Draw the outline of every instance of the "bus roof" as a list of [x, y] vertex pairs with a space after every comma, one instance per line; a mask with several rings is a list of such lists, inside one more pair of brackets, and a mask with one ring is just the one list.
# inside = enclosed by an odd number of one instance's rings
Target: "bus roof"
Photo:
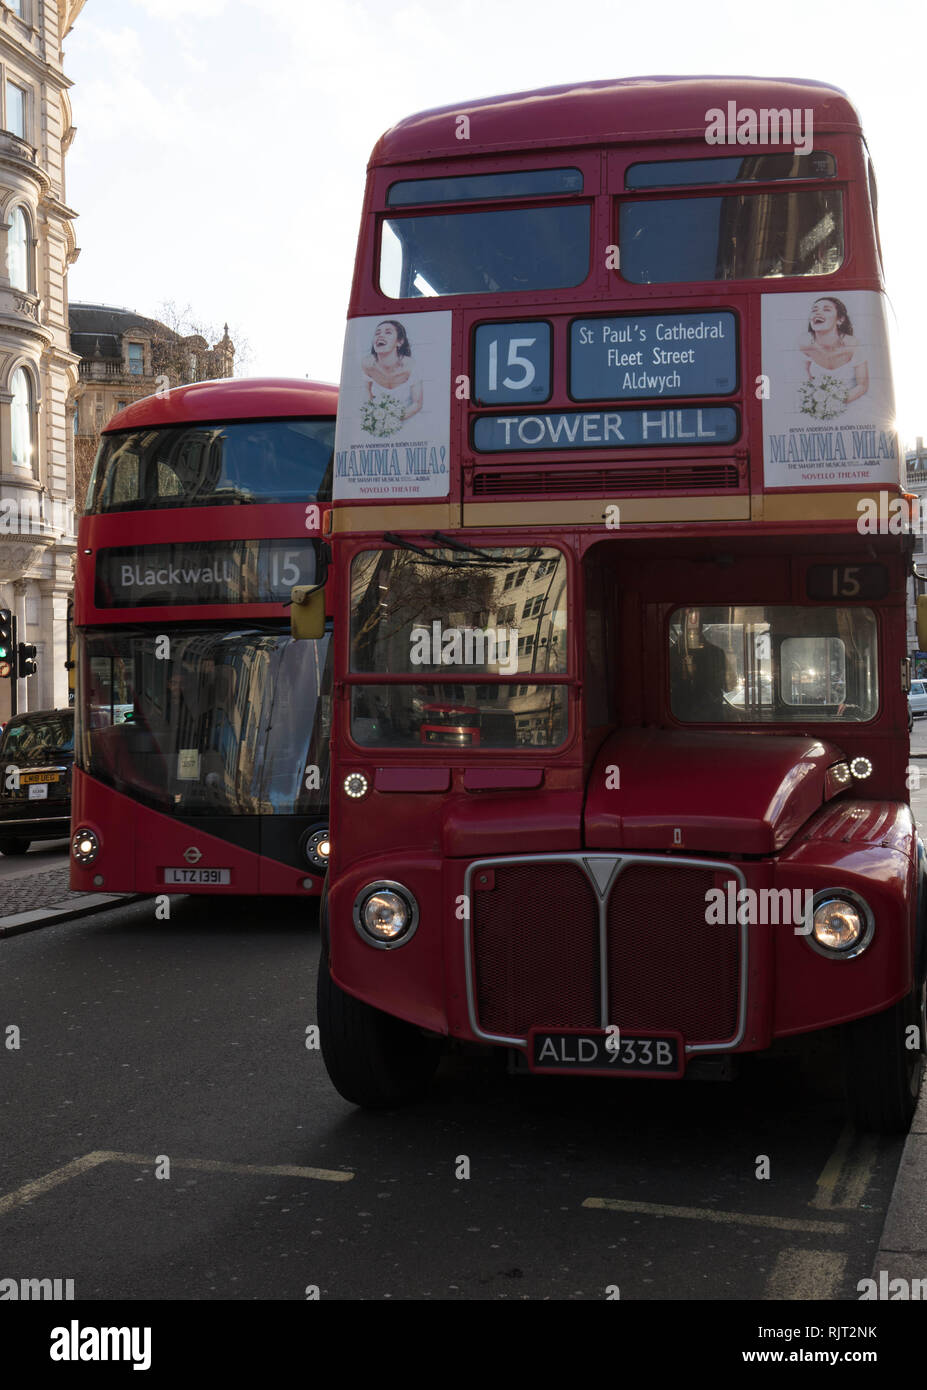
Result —
[[[652, 76], [599, 81], [539, 89], [464, 102], [422, 112], [401, 121], [382, 136], [371, 154], [370, 167], [453, 157], [514, 147], [522, 150], [613, 142], [639, 142], [651, 139], [704, 137], [707, 111], [734, 101], [739, 108], [812, 111], [815, 132], [860, 132], [859, 115], [841, 89], [813, 80], [720, 76]], [[469, 139], [457, 139], [456, 118], [465, 114], [471, 119]]]
[[156, 394], [141, 398], [116, 413], [105, 426], [103, 433], [146, 427], [156, 427], [198, 421], [218, 422], [227, 420], [332, 415], [336, 414], [338, 390], [337, 385], [296, 378], [261, 377], [212, 379], [176, 387], [160, 395]]

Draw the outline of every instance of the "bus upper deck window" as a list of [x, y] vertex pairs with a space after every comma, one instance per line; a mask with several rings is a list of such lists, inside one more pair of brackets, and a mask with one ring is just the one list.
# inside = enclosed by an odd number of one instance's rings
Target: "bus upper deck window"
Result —
[[627, 281], [639, 284], [753, 279], [833, 274], [842, 265], [844, 253], [843, 200], [839, 190], [811, 190], [733, 194], [709, 197], [665, 198], [622, 203], [619, 214], [620, 274]]
[[403, 216], [385, 220], [382, 229], [379, 274], [380, 290], [391, 299], [452, 295], [523, 292], [575, 287], [587, 279], [590, 267], [591, 208], [588, 204]]
[[387, 203], [390, 207], [438, 203], [497, 200], [507, 198], [530, 198], [583, 192], [583, 176], [580, 168], [518, 170], [451, 177], [404, 180], [393, 183], [388, 190]]
[[831, 178], [837, 175], [836, 161], [833, 155], [824, 151], [815, 150], [807, 154], [788, 151], [767, 152], [709, 158], [693, 158], [642, 162], [629, 165], [625, 175], [625, 188], [638, 189], [708, 184], [781, 181], [785, 180]]

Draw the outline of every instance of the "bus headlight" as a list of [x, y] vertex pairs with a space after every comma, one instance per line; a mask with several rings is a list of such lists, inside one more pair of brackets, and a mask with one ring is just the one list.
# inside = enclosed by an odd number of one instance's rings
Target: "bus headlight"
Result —
[[811, 932], [806, 939], [813, 948], [827, 957], [845, 959], [857, 957], [868, 946], [874, 933], [874, 920], [871, 910], [861, 897], [848, 891], [828, 890], [815, 895]]
[[96, 833], [89, 828], [81, 827], [72, 836], [71, 848], [73, 857], [79, 864], [84, 865], [92, 863], [96, 858], [100, 849], [100, 842]]
[[327, 870], [330, 854], [330, 838], [328, 828], [324, 827], [310, 832], [305, 838], [303, 844], [303, 851], [310, 866], [320, 871]]
[[397, 882], [383, 880], [367, 885], [356, 897], [353, 911], [354, 925], [365, 943], [385, 948], [406, 943], [415, 932], [419, 919], [418, 904], [409, 890]]

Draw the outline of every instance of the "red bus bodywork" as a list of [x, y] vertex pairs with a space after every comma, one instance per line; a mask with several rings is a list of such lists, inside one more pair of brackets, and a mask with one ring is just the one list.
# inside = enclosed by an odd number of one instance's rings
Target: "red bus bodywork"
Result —
[[[764, 473], [761, 295], [882, 293], [871, 171], [857, 113], [843, 93], [822, 84], [761, 79], [646, 78], [520, 93], [422, 113], [386, 132], [371, 157], [349, 316], [402, 320], [411, 334], [417, 312], [450, 309], [450, 465], [446, 498], [340, 498], [335, 464], [333, 611], [345, 620], [335, 637], [336, 716], [332, 736], [333, 857], [327, 892], [327, 967], [339, 1010], [356, 1000], [430, 1035], [514, 1049], [530, 1057], [535, 1030], [591, 1032], [612, 1023], [631, 1036], [679, 1039], [681, 1071], [705, 1055], [766, 1050], [776, 1039], [880, 1015], [911, 995], [925, 962], [921, 852], [908, 804], [905, 603], [910, 541], [904, 534], [860, 534], [858, 505], [866, 497], [898, 498], [900, 478], [867, 486], [837, 475], [814, 486], [771, 485]], [[356, 557], [397, 544], [438, 549], [447, 535], [475, 549], [537, 546], [565, 557], [567, 661], [560, 675], [531, 673], [532, 687], [564, 689], [569, 731], [550, 747], [439, 747], [370, 747], [352, 736], [350, 704], [356, 686], [384, 693], [400, 676], [353, 669], [349, 625]], [[722, 402], [738, 413], [735, 439], [632, 447], [479, 451], [473, 434], [484, 417], [517, 418], [511, 404], [489, 409], [472, 397], [478, 326], [521, 321], [550, 327], [550, 390], [534, 414], [582, 409], [570, 387], [570, 322], [584, 315], [676, 312], [729, 312], [737, 325], [736, 382]], [[695, 195], [689, 187], [628, 189], [632, 164], [745, 155], [737, 144], [706, 148], [706, 111], [745, 106], [813, 111], [814, 145], [836, 161], [826, 186], [843, 194], [843, 261], [831, 274], [633, 284], [608, 263], [625, 202]], [[672, 706], [672, 614], [747, 604], [813, 607], [826, 601], [822, 582], [851, 605], [849, 570], [866, 563], [882, 567], [867, 607], [878, 630], [878, 709], [857, 721], [809, 716], [775, 728], [685, 722]], [[384, 221], [419, 209], [388, 200], [396, 183], [564, 167], [581, 170], [591, 226], [590, 271], [579, 287], [390, 298], [378, 288], [377, 265]], [[847, 890], [869, 904], [875, 933], [857, 958], [830, 957], [789, 925], [736, 921], [705, 933], [705, 895], [727, 884], [754, 892]], [[396, 884], [416, 902], [415, 927], [395, 945], [371, 941], [357, 921], [370, 885]], [[388, 1103], [387, 1091], [364, 1079], [362, 1057], [333, 1043], [328, 1067], [343, 1094], [361, 1103]], [[451, 678], [468, 689], [491, 678], [456, 668]], [[767, 186], [762, 179], [723, 191], [749, 194]], [[679, 410], [705, 403], [695, 395], [672, 400]], [[560, 1055], [554, 1071], [584, 1068]], [[620, 527], [609, 527], [608, 507], [620, 510]], [[442, 675], [428, 674], [438, 701]], [[458, 210], [443, 203], [420, 216]]]
[[[87, 827], [97, 835], [101, 848], [91, 863], [78, 862], [72, 839], [71, 888], [79, 891], [164, 892], [319, 895], [325, 873], [307, 864], [300, 845], [300, 817], [257, 814], [218, 817], [176, 817], [151, 804], [150, 788], [119, 745], [124, 729], [116, 724], [106, 732], [113, 743], [106, 760], [112, 771], [112, 785], [88, 772], [87, 728], [77, 737], [82, 766], [75, 764], [72, 806], [72, 833]], [[284, 602], [160, 604], [140, 606], [101, 604], [100, 553], [113, 549], [174, 545], [286, 539], [320, 542], [329, 504], [307, 501], [145, 509], [83, 515], [80, 520], [74, 621], [78, 636], [142, 628], [149, 634], [184, 633], [190, 624], [220, 632], [254, 623], [274, 625], [288, 641], [289, 623]], [[220, 426], [248, 422], [331, 420], [337, 407], [336, 386], [286, 378], [207, 380], [141, 399], [118, 412], [106, 425], [101, 443], [129, 433], [202, 423]], [[204, 870], [221, 867], [228, 875], [228, 882], [165, 884], [166, 868], [188, 865]], [[81, 681], [89, 677], [79, 656], [77, 706], [81, 704]], [[294, 689], [287, 699], [304, 698]]]

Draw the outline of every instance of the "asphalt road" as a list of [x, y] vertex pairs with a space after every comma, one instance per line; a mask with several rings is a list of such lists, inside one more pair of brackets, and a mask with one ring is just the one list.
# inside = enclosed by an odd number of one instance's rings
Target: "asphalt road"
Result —
[[69, 858], [69, 842], [67, 838], [58, 840], [33, 843], [25, 855], [6, 856], [0, 852], [0, 882], [5, 878], [22, 874], [66, 866]]
[[[869, 1275], [901, 1150], [901, 1141], [855, 1138], [843, 1129], [832, 1042], [820, 1039], [815, 1055], [749, 1062], [736, 1082], [624, 1082], [509, 1076], [490, 1059], [457, 1057], [443, 1066], [430, 1102], [388, 1115], [357, 1112], [331, 1089], [319, 1052], [305, 1047], [307, 1028], [315, 1022], [316, 927], [308, 909], [177, 898], [169, 922], [156, 921], [148, 901], [0, 942], [0, 1068], [0, 1276], [73, 1278], [76, 1299], [303, 1300], [315, 1287], [324, 1300], [601, 1300], [617, 1287], [621, 1300], [857, 1299], [857, 1282]], [[11, 1023], [19, 1029], [19, 1048], [9, 1048]]]

